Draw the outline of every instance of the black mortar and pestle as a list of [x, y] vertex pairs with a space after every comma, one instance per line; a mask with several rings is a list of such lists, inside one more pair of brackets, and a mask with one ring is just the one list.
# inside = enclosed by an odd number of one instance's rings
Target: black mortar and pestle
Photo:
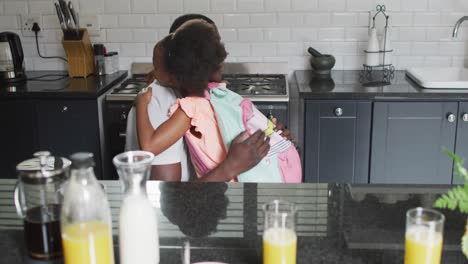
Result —
[[325, 75], [329, 75], [331, 71], [331, 70], [334, 66], [336, 61], [333, 55], [323, 54], [311, 47], [310, 48], [309, 46], [308, 51], [312, 56], [310, 60], [311, 67], [313, 68], [316, 74]]

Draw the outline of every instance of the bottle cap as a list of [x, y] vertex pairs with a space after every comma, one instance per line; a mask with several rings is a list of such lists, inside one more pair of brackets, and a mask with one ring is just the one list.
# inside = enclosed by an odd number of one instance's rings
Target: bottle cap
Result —
[[78, 152], [80, 153], [75, 153], [70, 156], [70, 159], [72, 162], [71, 168], [73, 169], [77, 169], [93, 167], [95, 165], [94, 160], [93, 154], [88, 152]]

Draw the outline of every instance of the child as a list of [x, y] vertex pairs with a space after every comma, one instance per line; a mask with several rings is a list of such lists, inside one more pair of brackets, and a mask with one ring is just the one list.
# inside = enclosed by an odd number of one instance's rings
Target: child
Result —
[[[156, 76], [158, 80], [162, 77], [172, 82], [184, 98], [179, 100], [172, 110], [172, 117], [155, 131], [148, 126], [148, 118], [144, 116], [144, 111], [139, 115], [138, 130], [141, 146], [145, 149], [155, 152], [161, 151], [184, 135], [191, 154], [198, 176], [210, 170], [225, 158], [225, 144], [230, 145], [233, 139], [232, 133], [227, 134], [223, 133], [224, 142], [219, 130], [216, 116], [209, 100], [210, 92], [206, 89], [209, 80], [220, 79], [221, 73], [221, 66], [227, 54], [215, 29], [204, 21], [192, 21], [183, 25], [174, 35], [170, 35], [160, 42], [155, 51], [162, 59], [155, 69], [155, 75], [162, 74], [161, 70], [165, 67], [174, 79], [170, 80], [169, 76]], [[300, 182], [301, 174], [300, 161], [296, 151], [291, 152], [289, 147], [293, 147], [289, 141], [284, 141], [276, 132], [272, 132], [273, 137], [284, 143], [289, 154], [284, 154], [286, 167], [279, 165], [277, 154], [284, 149], [277, 149], [277, 153], [272, 152], [269, 159], [262, 162], [250, 171], [250, 175], [239, 175], [239, 181], [288, 182]], [[282, 171], [289, 166], [295, 174], [295, 178], [282, 177]], [[267, 119], [252, 107], [255, 116], [265, 122], [264, 126], [268, 125]], [[230, 116], [225, 116], [221, 111], [217, 112], [219, 120]], [[262, 126], [249, 125], [250, 132]], [[144, 109], [144, 99], [137, 105]], [[211, 91], [223, 91], [220, 87]], [[224, 132], [230, 130], [223, 127]], [[233, 107], [240, 107], [239, 103]], [[248, 117], [253, 121], [253, 116]], [[248, 121], [252, 124], [256, 123]]]

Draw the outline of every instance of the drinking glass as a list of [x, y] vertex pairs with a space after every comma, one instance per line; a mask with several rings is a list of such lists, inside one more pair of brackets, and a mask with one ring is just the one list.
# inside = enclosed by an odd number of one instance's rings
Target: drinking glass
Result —
[[418, 207], [407, 211], [406, 218], [405, 250], [405, 264], [439, 264], [441, 260], [443, 237], [443, 229], [445, 218], [443, 214], [435, 210]]
[[294, 204], [286, 201], [275, 200], [264, 205], [264, 222], [263, 245], [263, 264], [296, 264], [297, 236], [295, 230], [296, 209]]

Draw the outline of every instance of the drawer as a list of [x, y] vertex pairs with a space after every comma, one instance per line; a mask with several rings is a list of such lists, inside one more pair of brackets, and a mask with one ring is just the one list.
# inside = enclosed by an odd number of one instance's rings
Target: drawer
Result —
[[320, 105], [320, 117], [323, 118], [355, 118], [356, 116], [357, 111], [356, 107], [356, 103], [352, 102], [321, 102]]

